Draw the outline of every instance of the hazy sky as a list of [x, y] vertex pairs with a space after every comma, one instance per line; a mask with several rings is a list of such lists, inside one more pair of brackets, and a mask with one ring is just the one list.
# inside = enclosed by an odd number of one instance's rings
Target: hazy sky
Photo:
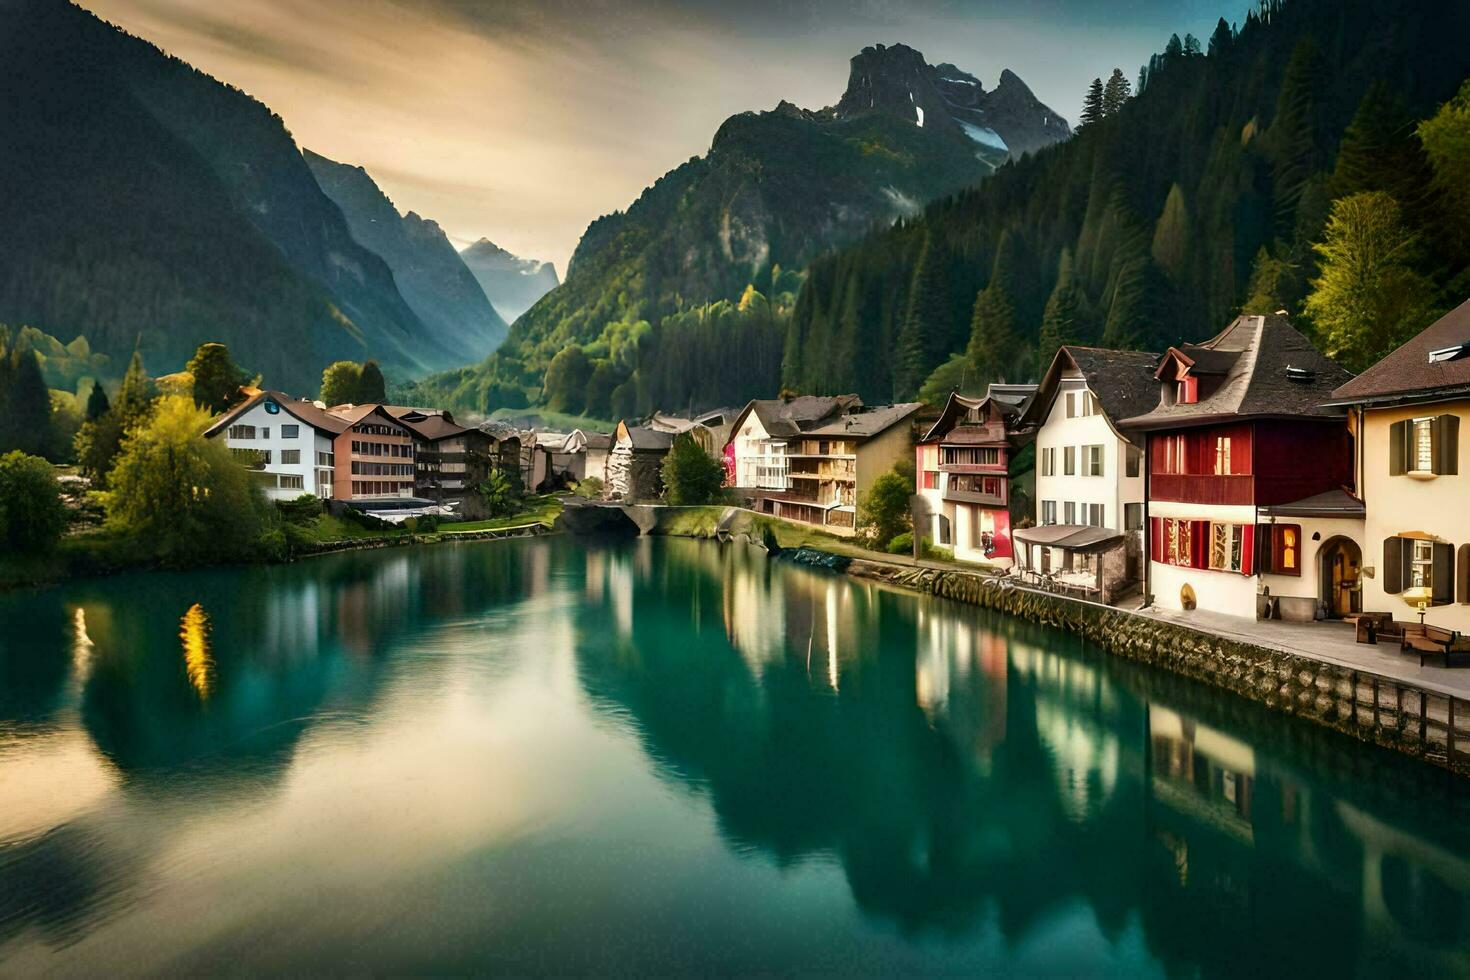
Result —
[[849, 58], [866, 44], [906, 42], [932, 63], [950, 61], [993, 87], [1002, 67], [1017, 72], [1043, 101], [1074, 121], [1088, 80], [1117, 66], [1129, 76], [1175, 31], [1207, 37], [1219, 15], [1239, 21], [1249, 0], [728, 0], [613, 2], [609, 0], [80, 0], [92, 11], [268, 103], [285, 121], [299, 144], [337, 160], [365, 166], [401, 211], [415, 210], [438, 221], [460, 247], [484, 235], [521, 255], [554, 260], [561, 272], [579, 236], [595, 216], [626, 207], [658, 176], [706, 148], [720, 122], [737, 111], [772, 108], [782, 97], [810, 109], [833, 104], [845, 86]]

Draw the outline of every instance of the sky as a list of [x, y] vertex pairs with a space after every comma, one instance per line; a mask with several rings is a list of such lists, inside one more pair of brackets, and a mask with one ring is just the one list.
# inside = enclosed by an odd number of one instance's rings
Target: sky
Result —
[[282, 117], [299, 144], [336, 160], [365, 167], [400, 210], [437, 220], [459, 248], [484, 236], [520, 255], [554, 261], [560, 274], [590, 220], [628, 205], [661, 174], [706, 151], [719, 123], [738, 111], [772, 109], [782, 98], [810, 109], [834, 104], [845, 86], [849, 59], [867, 44], [903, 42], [920, 50], [931, 64], [951, 62], [993, 88], [1003, 67], [1016, 71], [1042, 101], [1074, 122], [1088, 81], [1119, 66], [1130, 79], [1173, 32], [1208, 37], [1218, 17], [1241, 21], [1249, 0], [745, 0], [160, 0], [79, 0], [89, 10], [265, 102]]

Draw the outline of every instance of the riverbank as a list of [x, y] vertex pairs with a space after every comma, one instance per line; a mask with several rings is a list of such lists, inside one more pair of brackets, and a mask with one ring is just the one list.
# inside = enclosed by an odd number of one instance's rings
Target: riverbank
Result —
[[[525, 509], [513, 515], [482, 521], [445, 523], [430, 531], [416, 531], [403, 526], [372, 527], [324, 512], [307, 523], [294, 524], [288, 550], [283, 556], [262, 556], [206, 563], [216, 565], [273, 564], [346, 551], [542, 535], [553, 532], [563, 509], [560, 497], [546, 496], [529, 498]], [[103, 577], [126, 572], [154, 570], [169, 567], [143, 551], [137, 544], [102, 527], [65, 537], [52, 553], [38, 556], [7, 555], [0, 565], [0, 591], [52, 586], [74, 579]]]
[[796, 561], [894, 587], [960, 601], [1075, 634], [1124, 659], [1147, 664], [1232, 693], [1279, 713], [1302, 718], [1345, 735], [1398, 751], [1463, 776], [1470, 776], [1470, 678], [1441, 668], [1423, 667], [1392, 649], [1347, 643], [1332, 624], [1219, 623], [1200, 616], [1198, 623], [1152, 611], [1131, 611], [1026, 588], [956, 564], [875, 553], [851, 541], [737, 508], [640, 508], [642, 533], [750, 542]]

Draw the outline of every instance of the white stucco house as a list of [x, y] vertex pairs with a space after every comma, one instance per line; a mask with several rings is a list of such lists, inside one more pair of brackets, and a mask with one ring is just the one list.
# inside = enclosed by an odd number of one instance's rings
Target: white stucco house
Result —
[[310, 493], [322, 499], [332, 499], [335, 467], [334, 438], [349, 426], [345, 420], [331, 415], [312, 402], [296, 399], [277, 391], [259, 391], [215, 420], [205, 434], [209, 437], [223, 437], [227, 446], [250, 468], [268, 497], [273, 500], [288, 500]]

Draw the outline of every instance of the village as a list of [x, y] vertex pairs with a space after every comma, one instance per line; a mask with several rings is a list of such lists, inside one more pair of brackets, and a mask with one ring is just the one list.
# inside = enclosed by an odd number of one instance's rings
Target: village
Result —
[[937, 414], [918, 402], [870, 407], [854, 395], [790, 395], [687, 416], [662, 413], [618, 423], [613, 432], [519, 430], [502, 422], [462, 425], [446, 410], [386, 405], [331, 406], [260, 390], [215, 421], [208, 434], [247, 454], [273, 500], [309, 493], [391, 519], [427, 512], [453, 513], [492, 469], [537, 493], [585, 485], [606, 501], [657, 504], [663, 493], [659, 465], [681, 433], [723, 463], [728, 491], [749, 510], [849, 538], [858, 529], [860, 503], [877, 478], [912, 458], [914, 552], [974, 565], [1026, 585], [1120, 607], [1213, 613], [1242, 620], [1350, 621], [1362, 642], [1395, 642], [1449, 666], [1470, 631], [1470, 523], [1457, 482], [1459, 421], [1470, 409], [1470, 308], [1467, 302], [1356, 379], [1317, 351], [1283, 314], [1241, 316], [1212, 338], [1154, 353], [1062, 346], [1038, 384], [993, 384], [982, 398], [953, 394]]

